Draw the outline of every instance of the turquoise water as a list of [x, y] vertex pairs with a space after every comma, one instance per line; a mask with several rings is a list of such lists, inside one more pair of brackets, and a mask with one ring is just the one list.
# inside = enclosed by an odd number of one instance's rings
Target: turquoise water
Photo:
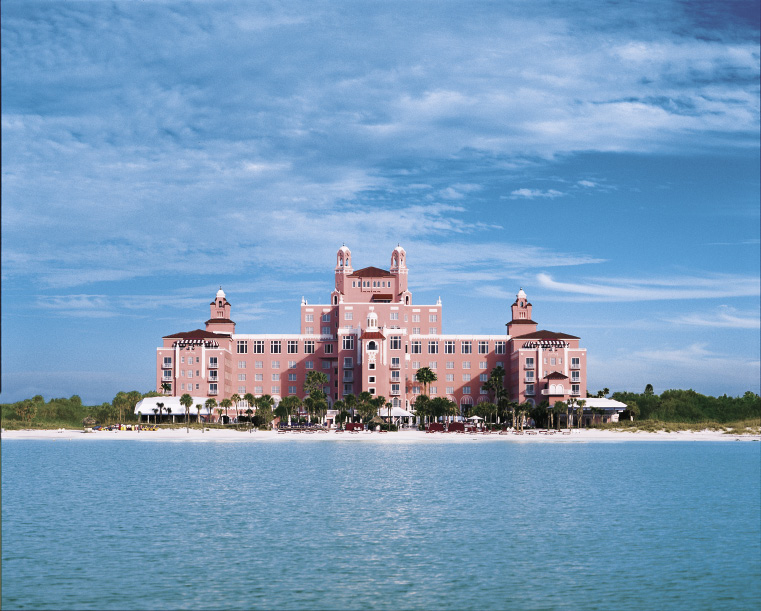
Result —
[[10, 440], [2, 443], [2, 607], [42, 609], [226, 608], [341, 609], [439, 608], [444, 609], [752, 609], [761, 603], [761, 444], [752, 442], [670, 442], [563, 444], [467, 443], [361, 443], [300, 440], [250, 443]]

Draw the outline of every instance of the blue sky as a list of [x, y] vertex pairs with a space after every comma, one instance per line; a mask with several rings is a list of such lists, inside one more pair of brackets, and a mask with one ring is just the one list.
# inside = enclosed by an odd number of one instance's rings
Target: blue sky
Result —
[[40, 2], [5, 0], [2, 16], [2, 401], [79, 394], [90, 404], [111, 399], [118, 390], [151, 390], [160, 336], [201, 326], [216, 288], [225, 287], [240, 332], [297, 332], [300, 297], [324, 303], [332, 287], [335, 251], [344, 241], [353, 251], [355, 267], [386, 266], [397, 242], [406, 247], [414, 300], [422, 304], [443, 298], [445, 333], [503, 333], [513, 295], [524, 286], [541, 327], [579, 335], [589, 354], [589, 389], [691, 388], [708, 394], [759, 392], [759, 10], [757, 1], [522, 2]]

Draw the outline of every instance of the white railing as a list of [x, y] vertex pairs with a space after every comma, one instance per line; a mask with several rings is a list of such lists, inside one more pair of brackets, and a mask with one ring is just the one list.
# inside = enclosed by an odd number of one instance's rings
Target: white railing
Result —
[[571, 364], [570, 367], [570, 369], [575, 370], [579, 370], [580, 368], [580, 364]]
[[535, 379], [533, 378], [525, 378], [524, 382], [527, 383], [534, 383], [535, 381]]
[[209, 362], [209, 368], [218, 368], [218, 365], [216, 360]]
[[564, 389], [553, 389], [555, 390], [548, 389], [544, 389], [541, 391], [542, 395], [550, 395], [554, 396], [558, 395], [562, 395], [566, 394], [566, 390]]

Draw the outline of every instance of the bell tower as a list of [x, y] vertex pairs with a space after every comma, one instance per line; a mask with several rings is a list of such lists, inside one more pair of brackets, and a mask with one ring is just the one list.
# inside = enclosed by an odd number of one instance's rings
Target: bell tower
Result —
[[406, 251], [399, 245], [392, 251], [391, 258], [390, 273], [396, 278], [397, 286], [397, 296], [398, 296], [407, 291], [407, 285], [408, 269], [406, 265]]
[[512, 306], [511, 305], [512, 317], [511, 322], [507, 323], [507, 334], [511, 336], [518, 336], [528, 334], [536, 331], [537, 323], [531, 319], [532, 309], [532, 304], [528, 302], [526, 294], [521, 287]]
[[230, 319], [231, 309], [231, 305], [227, 300], [225, 294], [220, 285], [220, 288], [216, 295], [214, 300], [210, 304], [210, 319], [206, 321], [206, 330], [211, 332], [234, 333], [235, 329], [235, 323]]
[[345, 288], [347, 285], [346, 276], [347, 276], [354, 272], [351, 263], [351, 252], [349, 248], [344, 245], [337, 251], [337, 255], [335, 271], [335, 290], [342, 294], [345, 294]]

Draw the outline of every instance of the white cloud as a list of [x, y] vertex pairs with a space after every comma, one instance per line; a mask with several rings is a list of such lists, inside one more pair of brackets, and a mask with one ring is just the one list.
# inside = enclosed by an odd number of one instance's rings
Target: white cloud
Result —
[[590, 188], [596, 187], [598, 183], [588, 180], [581, 180], [576, 183], [580, 186]]
[[668, 278], [634, 279], [598, 279], [596, 283], [572, 283], [555, 281], [549, 274], [539, 273], [536, 281], [544, 288], [557, 292], [578, 295], [580, 300], [589, 301], [640, 301], [719, 298], [758, 296], [761, 292], [757, 278], [714, 274], [701, 277], [696, 276]]
[[715, 311], [711, 313], [691, 313], [668, 319], [668, 321], [676, 324], [717, 328], [757, 329], [761, 328], [761, 314], [759, 311], [751, 312], [740, 312], [734, 308], [726, 305], [722, 305]]
[[509, 199], [524, 199], [547, 198], [553, 199], [565, 195], [565, 194], [557, 190], [551, 189], [544, 191], [537, 189], [521, 188], [511, 192]]

